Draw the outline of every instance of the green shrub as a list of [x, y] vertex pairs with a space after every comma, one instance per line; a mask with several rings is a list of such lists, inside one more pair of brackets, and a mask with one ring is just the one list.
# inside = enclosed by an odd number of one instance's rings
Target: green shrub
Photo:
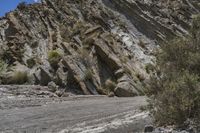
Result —
[[145, 68], [146, 72], [150, 74], [150, 73], [154, 71], [155, 67], [153, 64], [150, 63], [146, 65]]
[[122, 64], [126, 64], [129, 60], [129, 58], [128, 57], [123, 55], [123, 56], [120, 57], [120, 59], [122, 63]]
[[152, 77], [149, 83], [149, 87], [147, 88], [146, 93], [149, 98], [149, 108], [151, 113], [157, 124], [162, 125], [166, 125], [170, 124], [175, 125], [182, 126], [186, 120], [190, 119], [196, 123], [198, 126], [200, 121], [200, 116], [198, 112], [200, 111], [200, 83], [199, 85], [200, 79], [200, 42], [199, 40], [200, 36], [199, 31], [200, 33], [200, 16], [199, 19], [195, 18], [191, 32], [190, 36], [175, 39], [166, 44], [161, 46], [162, 50], [157, 55], [157, 60], [156, 73], [152, 73]]
[[0, 75], [2, 75], [6, 70], [8, 65], [2, 60], [0, 60]]
[[132, 72], [134, 71], [127, 66], [124, 66], [123, 68], [125, 73], [132, 76], [134, 72]]
[[44, 16], [49, 16], [50, 14], [50, 10], [48, 9], [44, 9], [44, 13], [43, 11]]
[[22, 2], [18, 4], [17, 8], [21, 10], [25, 9], [26, 5], [26, 2]]
[[146, 46], [146, 45], [143, 40], [140, 39], [138, 44], [141, 48], [146, 49], [147, 49]]
[[91, 69], [87, 69], [84, 74], [83, 80], [86, 81], [91, 80], [93, 76], [93, 73]]
[[136, 73], [136, 77], [140, 80], [139, 81], [143, 82], [145, 79], [144, 75], [140, 73]]
[[4, 75], [7, 70], [8, 65], [2, 60], [0, 60], [0, 83], [2, 83], [5, 75]]
[[36, 63], [35, 58], [31, 58], [26, 61], [26, 62], [29, 68], [32, 68]]
[[116, 84], [116, 83], [109, 79], [108, 80], [107, 79], [105, 83], [105, 87], [108, 91], [112, 92], [111, 91], [113, 92], [117, 85]]
[[86, 66], [85, 67], [88, 69], [91, 69], [93, 65], [94, 67], [95, 63], [92, 57], [91, 55], [90, 57], [90, 51], [83, 47], [78, 50], [79, 55], [79, 59], [82, 64]]
[[58, 64], [61, 59], [61, 54], [56, 50], [51, 50], [53, 51], [49, 51], [48, 54], [48, 60], [51, 66], [55, 69], [59, 68], [58, 67]]
[[9, 80], [9, 84], [23, 84], [27, 82], [28, 82], [28, 76], [27, 72], [21, 71], [15, 71]]
[[200, 87], [198, 83], [199, 81], [199, 76], [190, 73], [186, 71], [179, 74], [175, 73], [169, 78], [167, 78], [159, 83], [162, 83], [160, 84], [159, 84], [154, 81], [155, 82], [151, 84], [151, 90], [148, 94], [151, 98], [149, 102], [150, 102], [151, 112], [155, 119], [155, 122], [160, 125], [171, 124], [179, 125], [183, 125], [186, 120], [189, 119], [200, 118], [198, 113], [200, 110]]
[[97, 87], [96, 89], [99, 94], [104, 95], [108, 95], [108, 91], [104, 88], [100, 87]]

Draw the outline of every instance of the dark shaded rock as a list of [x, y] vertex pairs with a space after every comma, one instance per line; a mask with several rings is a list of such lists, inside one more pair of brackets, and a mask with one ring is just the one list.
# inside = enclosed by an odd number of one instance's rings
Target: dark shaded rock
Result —
[[65, 93], [63, 91], [59, 90], [58, 90], [54, 93], [59, 97], [60, 97]]
[[58, 86], [54, 83], [56, 82], [50, 81], [52, 82], [49, 82], [47, 86], [48, 86], [49, 91], [54, 92], [56, 92], [58, 90]]
[[154, 131], [154, 127], [151, 125], [147, 125], [146, 127], [145, 125], [144, 133], [150, 133]]
[[69, 97], [70, 95], [68, 93], [64, 92], [62, 95], [62, 97]]
[[46, 68], [40, 67], [40, 73], [39, 77], [40, 75], [39, 79], [38, 77], [40, 84], [45, 86], [49, 84], [48, 83], [52, 81], [52, 75], [49, 73], [50, 72], [45, 69]]
[[59, 68], [58, 69], [56, 73], [56, 81], [58, 85], [62, 86], [66, 86], [67, 82], [68, 72], [64, 72], [63, 68], [61, 67]]

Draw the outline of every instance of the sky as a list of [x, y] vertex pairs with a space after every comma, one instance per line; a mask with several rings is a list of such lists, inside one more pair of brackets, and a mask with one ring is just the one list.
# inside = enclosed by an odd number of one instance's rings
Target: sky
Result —
[[0, 17], [4, 16], [6, 12], [8, 12], [14, 10], [20, 2], [24, 2], [31, 3], [37, 2], [39, 0], [0, 0]]

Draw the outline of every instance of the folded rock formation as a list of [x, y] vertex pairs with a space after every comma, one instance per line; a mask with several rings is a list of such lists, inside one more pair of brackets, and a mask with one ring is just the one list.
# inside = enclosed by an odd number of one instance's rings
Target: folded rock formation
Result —
[[42, 0], [41, 3], [30, 5], [20, 4], [15, 11], [9, 13], [4, 17], [0, 19], [0, 50], [2, 61], [6, 64], [6, 68], [1, 75], [1, 84], [36, 84], [46, 86], [52, 81], [61, 88], [63, 88], [67, 91], [77, 94], [93, 95], [115, 93], [116, 96], [133, 96], [142, 95], [146, 84], [145, 80], [149, 78], [149, 73], [147, 69], [148, 65], [156, 63], [154, 54], [159, 45], [159, 41], [166, 41], [174, 37], [186, 34], [190, 27], [192, 15], [200, 12], [200, 3], [196, 0], [126, 0]]

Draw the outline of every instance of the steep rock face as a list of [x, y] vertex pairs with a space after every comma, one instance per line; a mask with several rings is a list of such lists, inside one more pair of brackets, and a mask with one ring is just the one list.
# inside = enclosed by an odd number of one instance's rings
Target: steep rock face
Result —
[[[48, 85], [49, 82], [53, 81], [62, 88], [77, 94], [107, 94], [113, 90], [117, 96], [133, 96], [143, 94], [143, 87], [145, 87], [145, 79], [148, 79], [148, 72], [146, 68], [149, 63], [153, 63], [155, 59], [153, 55], [154, 51], [157, 47], [156, 40], [166, 40], [176, 35], [181, 35], [186, 33], [189, 28], [192, 13], [198, 13], [200, 9], [199, 7], [198, 0], [189, 1], [185, 0], [182, 1], [184, 9], [177, 9], [175, 5], [170, 2], [155, 1], [123, 0], [105, 0], [101, 1], [89, 0], [43, 0], [42, 3], [26, 6], [21, 4], [14, 12], [8, 13], [5, 17], [0, 20], [0, 40], [1, 58], [9, 65], [1, 78], [3, 84], [19, 84], [17, 79], [14, 83], [9, 73], [16, 75], [16, 67], [22, 66], [27, 68], [20, 71], [24, 70], [28, 77], [27, 84], [33, 84]], [[173, 6], [165, 6], [171, 4]]]
[[130, 20], [133, 25], [137, 27], [137, 28], [140, 32], [148, 37], [148, 38], [158, 40], [164, 40], [172, 38], [177, 34], [181, 35], [187, 33], [187, 32], [190, 28], [189, 24], [190, 24], [191, 19], [192, 15], [196, 14], [200, 12], [200, 8], [199, 1], [197, 0], [190, 0], [192, 1], [186, 0], [124, 0], [116, 0], [118, 1], [112, 0], [103, 0], [106, 5], [119, 12], [120, 12], [126, 16], [126, 18]]

